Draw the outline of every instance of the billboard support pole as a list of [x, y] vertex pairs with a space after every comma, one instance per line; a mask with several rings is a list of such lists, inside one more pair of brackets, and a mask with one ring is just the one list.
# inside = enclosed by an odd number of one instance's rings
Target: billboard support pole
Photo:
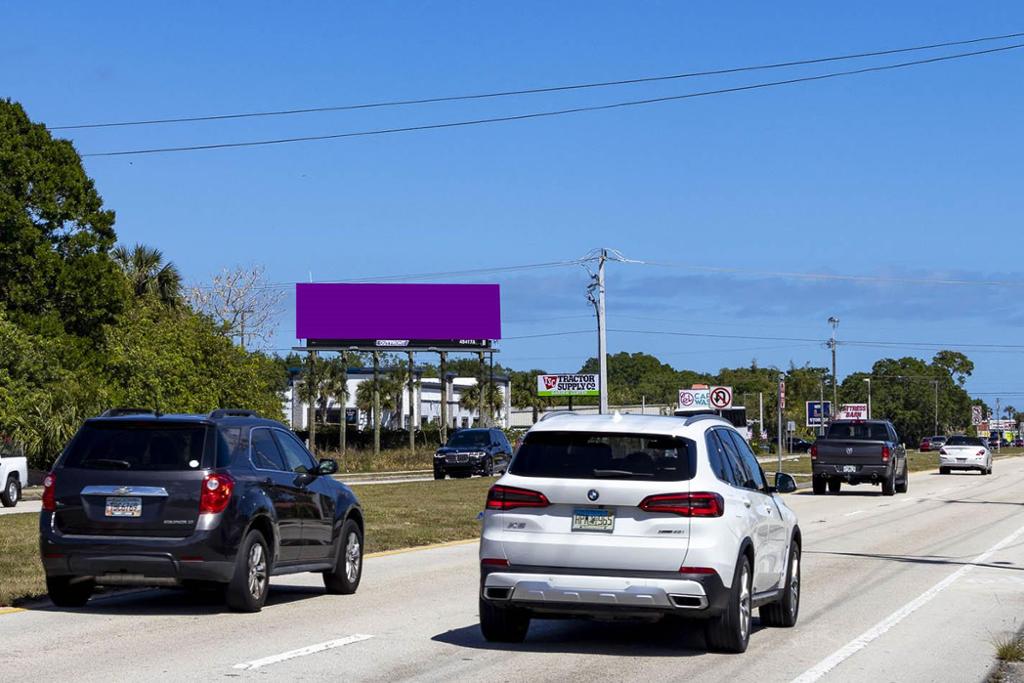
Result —
[[606, 331], [605, 294], [605, 266], [607, 259], [607, 250], [602, 248], [599, 260], [598, 275], [598, 347], [600, 382], [600, 414], [606, 414], [609, 409], [608, 392]]
[[[316, 401], [319, 390], [318, 386], [306, 387], [310, 390], [309, 421], [309, 445], [311, 453], [316, 455], [315, 429], [316, 415]], [[317, 353], [314, 351], [309, 352], [309, 372], [306, 380], [307, 384], [313, 384], [315, 381], [315, 361]]]
[[345, 352], [339, 353], [341, 389], [340, 404], [339, 445], [342, 467], [344, 470], [347, 442], [347, 400], [348, 396], [347, 379], [347, 366], [348, 358]]
[[440, 426], [439, 433], [441, 445], [444, 445], [447, 441], [448, 402], [447, 399], [447, 381], [446, 377], [447, 371], [447, 352], [441, 351], [439, 371], [440, 377]]
[[379, 457], [380, 451], [381, 421], [381, 406], [379, 380], [380, 359], [379, 352], [374, 351], [373, 354], [373, 372], [372, 399], [373, 405], [374, 455], [375, 458]]
[[484, 352], [478, 353], [479, 365], [479, 370], [477, 386], [478, 392], [478, 426], [489, 427], [489, 421], [485, 418], [486, 400], [486, 388], [485, 384], [486, 368]]
[[408, 356], [408, 402], [409, 416], [407, 425], [409, 433], [409, 447], [411, 452], [415, 453], [415, 397], [414, 374], [414, 353], [409, 351]]

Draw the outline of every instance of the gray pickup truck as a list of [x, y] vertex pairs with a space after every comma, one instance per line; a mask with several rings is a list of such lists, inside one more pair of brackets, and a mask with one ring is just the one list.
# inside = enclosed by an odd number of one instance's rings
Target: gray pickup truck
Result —
[[900, 442], [892, 423], [883, 420], [853, 421], [840, 420], [832, 423], [823, 438], [819, 438], [811, 449], [814, 494], [838, 493], [843, 483], [852, 484], [881, 484], [883, 496], [907, 492], [909, 480], [906, 448]]

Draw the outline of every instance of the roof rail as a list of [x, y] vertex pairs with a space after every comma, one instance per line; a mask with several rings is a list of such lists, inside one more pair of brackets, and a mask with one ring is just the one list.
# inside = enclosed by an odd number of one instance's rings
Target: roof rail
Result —
[[715, 420], [731, 426], [733, 424], [721, 416], [714, 414], [699, 414], [687, 417], [683, 425], [689, 426], [700, 421], [709, 420]]
[[106, 409], [100, 416], [103, 417], [116, 417], [132, 415], [155, 415], [155, 410], [144, 408], [122, 407]]
[[209, 419], [221, 419], [229, 417], [260, 417], [256, 411], [244, 409], [216, 409], [208, 414]]
[[539, 419], [538, 422], [541, 422], [555, 417], [564, 416], [576, 416], [580, 414], [573, 411], [565, 410], [546, 411]]

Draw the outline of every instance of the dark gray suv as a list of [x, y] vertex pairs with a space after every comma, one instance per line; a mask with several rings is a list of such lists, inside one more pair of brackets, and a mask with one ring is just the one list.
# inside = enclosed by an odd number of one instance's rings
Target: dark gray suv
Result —
[[85, 422], [45, 479], [40, 527], [40, 548], [50, 599], [60, 607], [84, 606], [96, 585], [176, 586], [223, 590], [228, 606], [241, 611], [260, 611], [266, 599], [270, 576], [302, 572], [321, 572], [328, 592], [347, 594], [356, 591], [361, 577], [364, 526], [362, 510], [350, 488], [328, 476], [338, 469], [333, 460], [316, 461], [294, 434], [278, 422], [260, 418], [252, 411], [218, 410], [206, 415], [160, 415], [148, 411], [117, 409]]

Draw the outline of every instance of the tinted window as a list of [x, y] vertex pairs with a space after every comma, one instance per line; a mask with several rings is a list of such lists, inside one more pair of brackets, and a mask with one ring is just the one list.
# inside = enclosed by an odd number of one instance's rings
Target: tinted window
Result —
[[201, 467], [207, 430], [204, 425], [149, 422], [137, 423], [114, 421], [85, 424], [68, 448], [62, 463], [64, 468], [103, 469], [145, 471], [195, 470]]
[[866, 440], [885, 441], [889, 439], [887, 425], [883, 423], [847, 423], [837, 422], [828, 427], [826, 438], [831, 439], [862, 440]]
[[217, 447], [216, 468], [224, 468], [230, 465], [234, 455], [241, 448], [242, 442], [242, 428], [222, 428], [217, 430]]
[[981, 438], [964, 436], [952, 436], [946, 441], [946, 445], [953, 446], [985, 446], [985, 442]]
[[731, 439], [739, 454], [746, 471], [750, 473], [754, 484], [754, 488], [761, 490], [765, 488], [766, 484], [762, 471], [758, 462], [748, 443], [737, 432], [729, 430], [720, 430], [720, 433], [724, 438], [727, 434]]
[[747, 464], [744, 462], [736, 445], [729, 436], [730, 430], [720, 429], [713, 430], [721, 442], [729, 464], [735, 474], [735, 479], [736, 485], [746, 488], [753, 489], [757, 488], [756, 480], [753, 474], [748, 468]]
[[627, 433], [538, 432], [527, 436], [512, 462], [509, 472], [523, 476], [561, 478], [599, 479], [648, 479], [656, 481], [680, 481], [692, 479], [695, 467], [696, 451], [694, 442], [683, 438]]
[[454, 447], [485, 447], [490, 445], [491, 438], [489, 431], [483, 430], [461, 430], [448, 439], [447, 445]]
[[287, 471], [284, 459], [268, 428], [252, 429], [251, 436], [251, 454], [253, 465], [258, 468], [270, 470]]
[[295, 437], [288, 433], [279, 430], [275, 430], [275, 434], [284, 456], [285, 460], [286, 469], [298, 473], [310, 473], [316, 470], [317, 465], [312, 457], [298, 441]]
[[706, 442], [710, 466], [717, 477], [724, 482], [737, 485], [741, 484], [737, 480], [728, 461], [729, 459], [720, 441], [713, 430], [709, 430], [706, 435]]
[[504, 433], [498, 430], [495, 434], [497, 444], [501, 447], [506, 450], [511, 450], [511, 446], [508, 441]]

